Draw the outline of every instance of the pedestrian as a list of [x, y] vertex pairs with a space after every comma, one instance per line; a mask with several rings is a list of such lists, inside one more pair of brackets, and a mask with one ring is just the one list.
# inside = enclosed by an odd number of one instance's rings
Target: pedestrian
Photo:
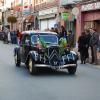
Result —
[[11, 43], [11, 39], [10, 30], [8, 33], [8, 43]]
[[80, 52], [81, 64], [85, 64], [86, 62], [86, 37], [85, 32], [82, 32], [82, 33], [78, 40], [78, 51]]
[[65, 37], [67, 40], [67, 32], [64, 26], [62, 26], [60, 27], [59, 38], [61, 38]]
[[69, 30], [67, 34], [69, 35], [67, 35], [68, 39], [68, 43], [70, 48], [74, 47], [74, 33], [73, 35], [72, 30]]
[[100, 36], [99, 34], [99, 39], [98, 46], [98, 50], [100, 53]]
[[89, 31], [90, 29], [91, 36], [90, 41], [91, 53], [92, 59], [91, 63], [93, 63], [97, 65], [97, 49], [99, 38], [99, 37], [96, 31], [95, 30], [95, 29], [90, 28]]
[[58, 33], [58, 28], [54, 28], [54, 33], [55, 31], [58, 35], [59, 31]]
[[4, 34], [4, 43], [8, 43], [8, 32], [5, 31]]
[[20, 43], [21, 33], [18, 29], [17, 31], [17, 43], [19, 44]]
[[56, 31], [54, 29], [54, 27], [51, 27], [50, 31], [52, 32]]
[[89, 62], [89, 53], [90, 41], [91, 35], [89, 29], [87, 29], [85, 30], [86, 38], [86, 61]]

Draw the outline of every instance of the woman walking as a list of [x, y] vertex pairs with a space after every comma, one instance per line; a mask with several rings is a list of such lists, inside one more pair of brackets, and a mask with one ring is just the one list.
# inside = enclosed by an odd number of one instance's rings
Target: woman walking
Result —
[[78, 51], [80, 52], [81, 64], [85, 64], [86, 62], [86, 55], [87, 57], [86, 50], [87, 50], [86, 47], [86, 37], [85, 32], [82, 32], [82, 33], [78, 40]]

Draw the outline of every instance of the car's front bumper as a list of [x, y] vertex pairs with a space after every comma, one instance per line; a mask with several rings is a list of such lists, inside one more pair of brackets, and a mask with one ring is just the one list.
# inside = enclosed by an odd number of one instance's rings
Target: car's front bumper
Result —
[[70, 67], [77, 67], [77, 64], [69, 64], [58, 66], [54, 66], [43, 64], [36, 64], [33, 66], [38, 67], [42, 68], [42, 67], [55, 69], [62, 69]]

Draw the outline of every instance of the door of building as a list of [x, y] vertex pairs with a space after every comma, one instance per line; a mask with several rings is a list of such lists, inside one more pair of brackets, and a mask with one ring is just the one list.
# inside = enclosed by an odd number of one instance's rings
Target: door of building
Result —
[[48, 28], [48, 20], [41, 20], [40, 23], [40, 30], [44, 30]]
[[48, 22], [48, 27], [50, 30], [53, 26], [54, 28], [54, 26], [56, 23], [56, 19], [49, 19]]

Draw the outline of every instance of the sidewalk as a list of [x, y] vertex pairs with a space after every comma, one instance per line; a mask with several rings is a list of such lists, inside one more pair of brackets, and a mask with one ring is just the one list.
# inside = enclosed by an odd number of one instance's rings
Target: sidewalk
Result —
[[[100, 52], [98, 52], [97, 55], [98, 61], [98, 65], [94, 65], [96, 66], [100, 66]], [[78, 53], [78, 55], [80, 55], [78, 51], [78, 48], [74, 48], [74, 51]], [[89, 54], [90, 58], [89, 56], [91, 62], [91, 50], [89, 48]]]

